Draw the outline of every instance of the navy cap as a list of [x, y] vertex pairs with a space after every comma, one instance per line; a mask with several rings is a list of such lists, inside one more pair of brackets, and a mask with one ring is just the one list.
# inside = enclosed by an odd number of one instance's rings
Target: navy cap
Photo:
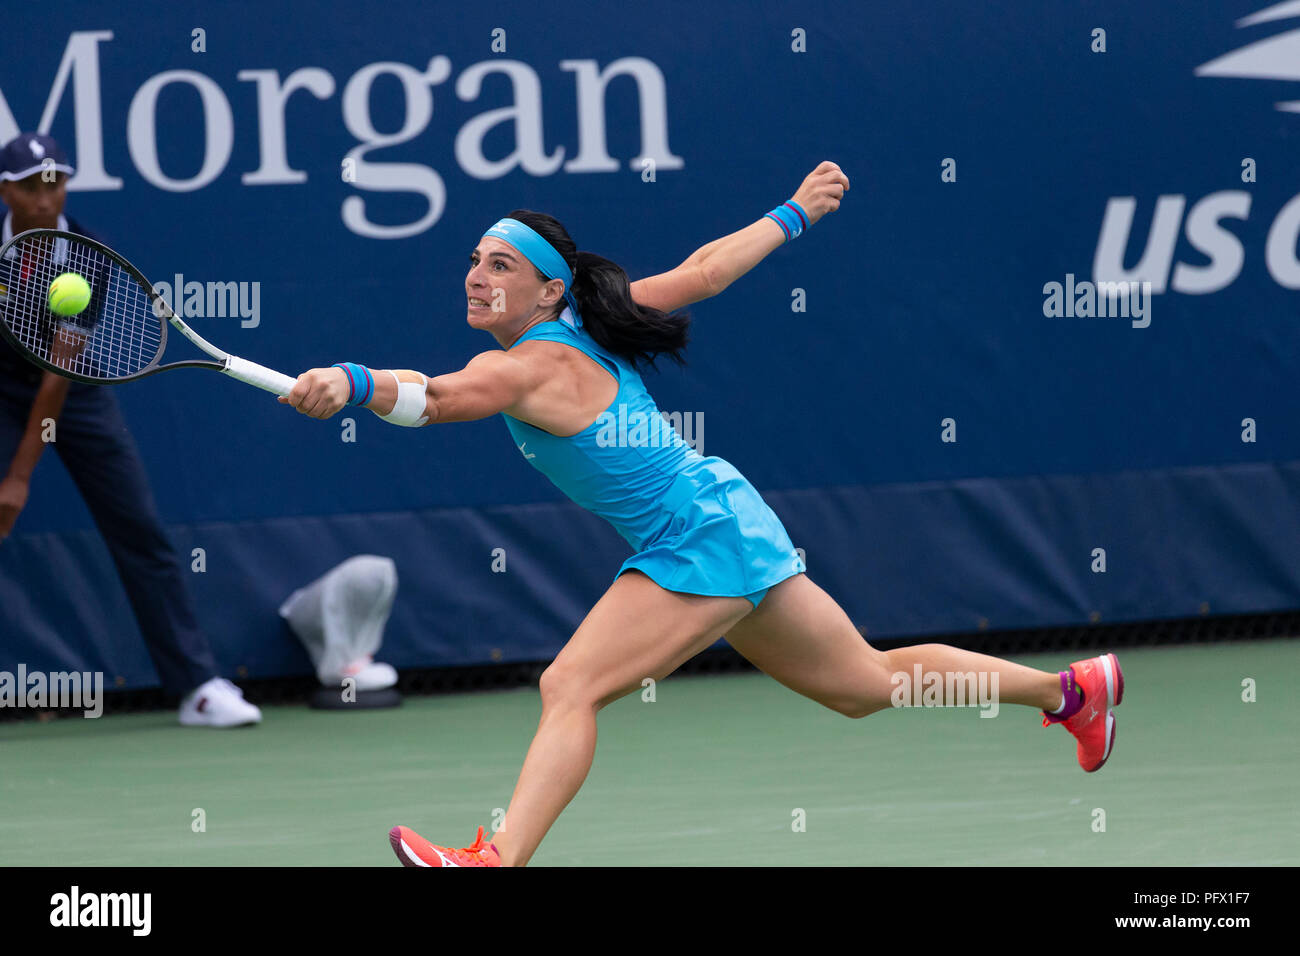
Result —
[[9, 142], [0, 152], [0, 180], [17, 181], [40, 173], [49, 167], [70, 177], [75, 171], [62, 149], [52, 137], [41, 133], [25, 132]]

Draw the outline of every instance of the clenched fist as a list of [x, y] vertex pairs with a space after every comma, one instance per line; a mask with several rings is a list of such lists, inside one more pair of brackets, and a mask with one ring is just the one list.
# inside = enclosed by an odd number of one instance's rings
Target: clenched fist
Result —
[[811, 225], [815, 223], [827, 213], [838, 209], [845, 192], [850, 188], [849, 180], [837, 164], [829, 161], [822, 161], [805, 179], [793, 198], [805, 211], [809, 215]]
[[301, 374], [287, 396], [281, 396], [277, 399], [282, 403], [291, 405], [300, 412], [314, 418], [327, 419], [345, 407], [350, 395], [350, 385], [346, 374], [342, 368], [316, 368]]

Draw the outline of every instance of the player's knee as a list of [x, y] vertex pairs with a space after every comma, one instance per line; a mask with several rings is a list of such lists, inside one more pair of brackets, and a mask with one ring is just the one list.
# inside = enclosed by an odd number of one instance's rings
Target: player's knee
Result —
[[574, 673], [569, 667], [553, 663], [544, 670], [539, 679], [539, 689], [544, 710], [578, 706], [594, 706], [597, 702], [592, 696], [592, 681], [583, 675]]
[[553, 663], [543, 671], [539, 679], [539, 690], [544, 707], [559, 702], [565, 695], [565, 690], [567, 682], [564, 673]]
[[854, 719], [860, 719], [890, 707], [889, 699], [881, 700], [873, 696], [865, 696], [828, 702], [825, 705], [839, 714]]

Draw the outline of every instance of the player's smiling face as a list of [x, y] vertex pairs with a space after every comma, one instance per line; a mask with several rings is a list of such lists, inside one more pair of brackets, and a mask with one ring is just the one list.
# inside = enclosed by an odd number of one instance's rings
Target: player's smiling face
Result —
[[473, 328], [492, 331], [506, 348], [519, 336], [535, 316], [549, 314], [563, 295], [563, 283], [559, 280], [539, 279], [535, 266], [511, 245], [496, 237], [483, 237], [470, 257], [470, 268], [466, 278], [467, 322]]

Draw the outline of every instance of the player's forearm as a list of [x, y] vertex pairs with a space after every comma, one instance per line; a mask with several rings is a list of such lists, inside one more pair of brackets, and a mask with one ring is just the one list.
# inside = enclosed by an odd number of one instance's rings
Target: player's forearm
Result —
[[50, 373], [45, 373], [32, 404], [23, 435], [8, 468], [6, 477], [25, 481], [29, 481], [46, 445], [44, 438], [45, 424], [49, 420], [57, 421], [65, 401], [70, 383], [65, 379]]
[[368, 406], [386, 420], [399, 425], [417, 425], [475, 421], [495, 415], [513, 407], [536, 386], [539, 374], [534, 366], [502, 351], [493, 349], [477, 355], [461, 370], [429, 377], [411, 370], [395, 370], [401, 382], [400, 394], [390, 372], [372, 372], [376, 391]]
[[377, 415], [395, 424], [415, 426], [431, 423], [436, 420], [436, 403], [433, 397], [433, 383], [428, 377], [417, 371], [405, 369], [381, 370], [370, 370], [373, 381], [373, 396], [362, 404]]
[[683, 264], [684, 268], [697, 268], [703, 276], [709, 296], [717, 295], [763, 260], [769, 254], [784, 243], [785, 237], [780, 227], [770, 219], [765, 217], [744, 228], [700, 247]]
[[363, 406], [392, 424], [413, 427], [434, 423], [472, 421], [491, 416], [516, 406], [548, 372], [496, 348], [477, 355], [460, 371], [431, 377], [417, 371], [372, 369], [352, 362], [343, 362], [326, 369], [313, 369], [300, 375], [290, 391], [278, 399], [302, 413], [318, 419], [328, 418], [347, 407]]
[[794, 196], [746, 228], [708, 244], [697, 250], [687, 262], [704, 276], [710, 295], [715, 295], [751, 269], [777, 247], [797, 237], [828, 213], [837, 209], [849, 185], [848, 179], [834, 162], [823, 161], [806, 177]]
[[[396, 408], [399, 393], [398, 384], [389, 370], [373, 370], [374, 397], [364, 405], [378, 415], [397, 424], [414, 424], [421, 416], [426, 424], [473, 421], [490, 416], [506, 408], [514, 396], [507, 391], [495, 387], [491, 378], [467, 376], [462, 372], [427, 377], [411, 370], [394, 370], [407, 394], [404, 414]], [[423, 410], [418, 409], [415, 386], [422, 376], [425, 380], [423, 387]]]

